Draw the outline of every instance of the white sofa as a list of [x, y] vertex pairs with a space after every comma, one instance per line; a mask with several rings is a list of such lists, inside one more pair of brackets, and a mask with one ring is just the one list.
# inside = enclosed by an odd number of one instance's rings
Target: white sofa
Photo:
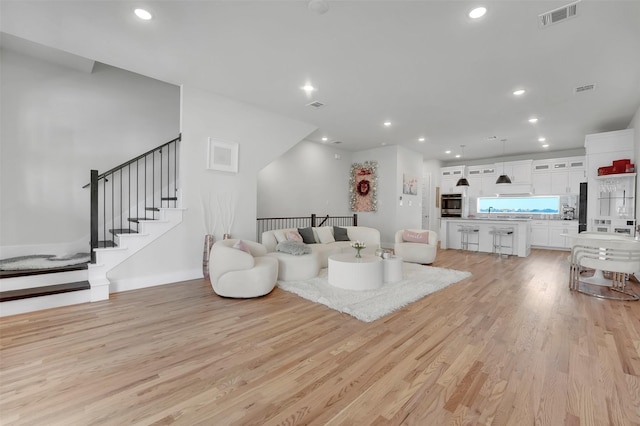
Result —
[[[380, 232], [376, 229], [367, 227], [353, 226], [341, 226], [348, 231], [346, 232], [350, 241], [331, 241], [332, 238], [326, 239], [327, 232], [330, 232], [333, 238], [333, 227], [319, 227], [313, 228], [315, 240], [321, 243], [309, 244], [313, 255], [317, 256], [320, 268], [326, 268], [328, 265], [328, 256], [344, 252], [353, 252], [355, 257], [355, 251], [351, 246], [351, 242], [356, 241], [360, 241], [366, 243], [366, 248], [361, 252], [367, 254], [374, 254], [376, 250], [380, 247]], [[280, 268], [284, 271], [293, 269], [292, 263], [298, 260], [295, 258], [303, 257], [276, 252], [276, 247], [279, 242], [284, 240], [288, 231], [297, 231], [297, 227], [284, 229], [267, 231], [262, 234], [262, 243], [271, 255], [277, 257], [280, 263]]]
[[438, 236], [436, 232], [428, 230], [414, 229], [406, 229], [409, 231], [418, 233], [427, 232], [429, 235], [427, 244], [423, 243], [407, 242], [403, 240], [403, 236], [404, 230], [397, 231], [395, 235], [395, 244], [394, 249], [395, 255], [402, 258], [404, 262], [423, 264], [431, 264], [436, 259]]

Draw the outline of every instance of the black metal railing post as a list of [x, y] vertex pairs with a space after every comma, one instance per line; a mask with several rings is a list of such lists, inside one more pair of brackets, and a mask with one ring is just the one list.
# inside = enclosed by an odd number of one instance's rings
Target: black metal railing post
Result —
[[98, 170], [91, 170], [90, 175], [90, 228], [91, 264], [96, 262], [94, 249], [98, 247], [98, 222], [99, 224], [98, 215]]
[[[176, 198], [170, 196], [171, 189], [177, 194], [178, 164], [178, 144], [181, 140], [181, 136], [132, 159], [101, 174], [94, 170], [91, 171], [91, 181], [82, 188], [91, 187], [91, 226], [90, 239], [92, 262], [96, 263], [93, 249], [103, 247], [115, 247], [116, 233], [134, 233], [139, 231], [140, 220], [146, 219], [148, 208], [154, 212], [149, 219], [155, 219], [155, 211], [163, 206], [163, 200], [174, 201], [173, 207], [177, 207]], [[140, 160], [144, 160], [144, 167], [140, 168]], [[174, 170], [172, 175], [171, 170], [172, 165]], [[171, 207], [170, 201], [166, 207]], [[172, 177], [174, 181], [171, 188]], [[132, 185], [136, 186], [134, 192]], [[151, 166], [147, 167], [150, 160]], [[131, 176], [134, 171], [136, 176]], [[144, 178], [139, 174], [144, 173]], [[140, 188], [141, 183], [145, 188]]]

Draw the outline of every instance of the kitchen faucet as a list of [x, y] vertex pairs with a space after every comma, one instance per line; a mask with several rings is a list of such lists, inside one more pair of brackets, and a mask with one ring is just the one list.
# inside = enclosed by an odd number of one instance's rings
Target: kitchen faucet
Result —
[[488, 210], [488, 216], [490, 216], [491, 212], [491, 211], [493, 208], [494, 207], [489, 207]]

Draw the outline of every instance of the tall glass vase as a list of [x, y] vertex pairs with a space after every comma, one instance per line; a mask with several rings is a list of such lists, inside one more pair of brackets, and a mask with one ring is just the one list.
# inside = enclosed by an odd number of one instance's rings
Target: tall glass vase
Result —
[[210, 234], [206, 234], [204, 239], [203, 260], [203, 272], [204, 278], [209, 278], [209, 262], [210, 252], [212, 247], [214, 243], [214, 236]]

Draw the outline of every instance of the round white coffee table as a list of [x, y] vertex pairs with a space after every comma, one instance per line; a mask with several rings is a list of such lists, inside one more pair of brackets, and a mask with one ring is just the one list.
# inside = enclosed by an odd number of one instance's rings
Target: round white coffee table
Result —
[[355, 252], [331, 255], [328, 259], [328, 281], [330, 285], [341, 288], [351, 290], [369, 290], [381, 287], [383, 283], [383, 265], [381, 257], [370, 255], [364, 255], [360, 258], [355, 258]]

